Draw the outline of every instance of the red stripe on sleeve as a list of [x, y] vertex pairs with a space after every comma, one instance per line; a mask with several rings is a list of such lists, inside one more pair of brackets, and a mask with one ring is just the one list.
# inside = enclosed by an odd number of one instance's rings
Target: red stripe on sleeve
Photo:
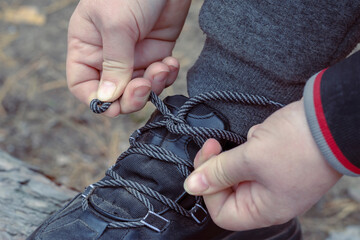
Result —
[[345, 167], [349, 170], [357, 174], [360, 174], [360, 168], [359, 168], [354, 165], [345, 157], [340, 149], [336, 143], [330, 131], [325, 117], [321, 99], [320, 83], [323, 75], [326, 70], [327, 69], [325, 69], [318, 74], [315, 79], [313, 91], [314, 99], [314, 105], [317, 119], [322, 133], [326, 142], [334, 155], [344, 167]]

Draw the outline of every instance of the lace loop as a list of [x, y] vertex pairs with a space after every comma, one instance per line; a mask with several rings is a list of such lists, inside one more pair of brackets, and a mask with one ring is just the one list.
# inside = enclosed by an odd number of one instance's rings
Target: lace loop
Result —
[[112, 103], [113, 102], [103, 102], [97, 99], [93, 99], [90, 103], [90, 109], [95, 113], [99, 114], [104, 112], [109, 108]]

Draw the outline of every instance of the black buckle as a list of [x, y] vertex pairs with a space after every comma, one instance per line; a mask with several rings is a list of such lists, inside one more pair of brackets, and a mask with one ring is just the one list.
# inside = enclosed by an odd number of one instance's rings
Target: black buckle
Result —
[[91, 194], [92, 194], [96, 187], [95, 188], [92, 184], [88, 186], [81, 195], [83, 198], [88, 199]]
[[155, 213], [156, 212], [149, 211], [145, 217], [139, 222], [143, 223], [146, 226], [155, 231], [160, 233], [161, 232], [169, 225], [170, 221], [163, 217]]
[[207, 212], [200, 204], [196, 203], [195, 205], [190, 211], [192, 218], [199, 224], [201, 224], [205, 222], [207, 218], [208, 214]]

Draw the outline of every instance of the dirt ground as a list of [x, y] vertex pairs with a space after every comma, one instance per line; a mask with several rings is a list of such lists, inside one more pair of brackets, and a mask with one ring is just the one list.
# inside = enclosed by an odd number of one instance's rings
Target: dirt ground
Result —
[[[141, 112], [112, 119], [96, 115], [69, 93], [66, 86], [65, 66], [66, 52], [67, 24], [73, 10], [77, 4], [77, 0], [1, 0], [0, 6], [0, 149], [22, 160], [37, 166], [46, 174], [53, 177], [57, 182], [81, 191], [84, 187], [102, 177], [105, 171], [128, 146], [128, 137], [133, 131], [144, 123], [154, 108], [148, 104]], [[360, 219], [359, 190], [356, 179], [343, 178], [339, 184], [308, 212], [300, 217], [303, 227], [304, 239], [326, 239], [332, 231], [340, 231], [348, 226], [357, 225]], [[196, 0], [193, 4], [183, 31], [173, 55], [180, 59], [182, 68], [179, 78], [175, 84], [164, 92], [162, 96], [186, 93], [186, 71], [196, 59], [202, 47], [204, 37], [197, 23], [198, 12], [202, 1]]]

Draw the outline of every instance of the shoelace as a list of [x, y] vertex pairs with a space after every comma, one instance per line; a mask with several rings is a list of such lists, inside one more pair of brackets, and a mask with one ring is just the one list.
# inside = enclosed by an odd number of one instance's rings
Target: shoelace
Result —
[[[148, 214], [141, 220], [137, 220], [125, 222], [113, 222], [109, 223], [109, 227], [116, 228], [122, 228], [146, 226], [156, 231], [160, 231], [168, 222], [165, 218], [154, 212], [154, 208], [147, 197], [152, 197], [166, 206], [171, 209], [186, 217], [192, 217], [197, 223], [201, 222], [196, 212], [199, 211], [201, 215], [207, 215], [206, 211], [202, 206], [202, 197], [195, 197], [196, 203], [194, 207], [190, 210], [186, 209], [173, 200], [150, 188], [136, 182], [124, 179], [112, 170], [115, 165], [127, 156], [133, 154], [141, 154], [158, 160], [176, 164], [185, 178], [190, 174], [193, 167], [193, 162], [181, 158], [170, 151], [159, 146], [137, 142], [137, 138], [145, 131], [152, 129], [165, 127], [170, 133], [190, 136], [199, 147], [203, 145], [207, 139], [212, 138], [221, 139], [233, 142], [239, 145], [247, 141], [244, 137], [229, 131], [216, 129], [212, 128], [191, 126], [186, 123], [186, 117], [192, 108], [197, 105], [209, 101], [217, 101], [267, 106], [270, 105], [280, 108], [284, 105], [262, 96], [226, 91], [215, 91], [201, 94], [187, 100], [180, 108], [176, 115], [172, 114], [168, 108], [156, 94], [151, 91], [150, 98], [151, 101], [164, 117], [164, 120], [149, 123], [144, 126], [133, 133], [129, 139], [130, 145], [129, 149], [122, 153], [118, 158], [115, 164], [107, 170], [106, 174], [112, 180], [101, 180], [93, 184], [86, 188], [82, 195], [83, 199], [82, 203], [82, 207], [84, 211], [89, 207], [88, 199], [96, 188], [107, 187], [120, 187], [124, 188], [144, 205], [148, 210]], [[94, 98], [90, 105], [91, 110], [96, 113], [101, 113], [105, 111], [110, 107], [111, 103], [104, 103]]]

